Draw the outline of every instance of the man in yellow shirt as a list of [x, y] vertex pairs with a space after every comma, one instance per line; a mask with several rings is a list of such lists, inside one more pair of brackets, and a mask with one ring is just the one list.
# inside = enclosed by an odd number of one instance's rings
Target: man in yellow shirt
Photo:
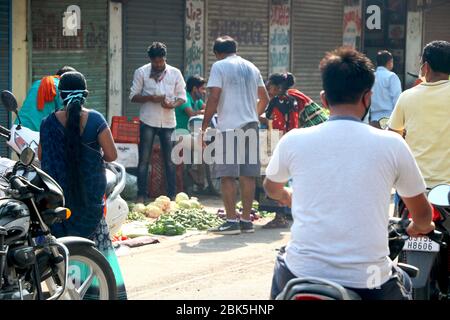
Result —
[[450, 43], [445, 41], [434, 41], [425, 46], [423, 51], [420, 72], [424, 82], [417, 86], [404, 92], [399, 99], [388, 124], [390, 129], [406, 135], [406, 141], [410, 147], [420, 168], [428, 188], [432, 188], [438, 184], [450, 183], [450, 83], [449, 79], [450, 71]]

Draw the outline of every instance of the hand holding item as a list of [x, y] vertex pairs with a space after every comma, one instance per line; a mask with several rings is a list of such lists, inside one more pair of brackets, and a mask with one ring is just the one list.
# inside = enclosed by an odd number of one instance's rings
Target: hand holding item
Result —
[[175, 104], [171, 102], [167, 99], [164, 99], [164, 100], [161, 104], [163, 108], [168, 109], [172, 109], [176, 106], [173, 105]]
[[155, 95], [150, 97], [153, 99], [151, 101], [155, 103], [163, 103], [165, 101], [166, 97], [165, 95]]

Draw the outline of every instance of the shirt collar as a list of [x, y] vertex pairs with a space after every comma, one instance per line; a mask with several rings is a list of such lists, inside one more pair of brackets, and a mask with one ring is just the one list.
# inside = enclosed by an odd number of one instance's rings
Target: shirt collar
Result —
[[331, 116], [328, 121], [330, 121], [345, 120], [359, 122], [361, 123], [362, 121], [356, 117], [352, 116]]

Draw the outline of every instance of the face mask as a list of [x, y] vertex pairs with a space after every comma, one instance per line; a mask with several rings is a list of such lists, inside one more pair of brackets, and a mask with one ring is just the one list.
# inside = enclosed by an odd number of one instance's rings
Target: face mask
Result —
[[205, 100], [204, 94], [203, 94], [198, 91], [194, 93], [194, 99], [197, 100]]
[[[365, 112], [362, 118], [361, 117], [361, 121], [365, 121], [364, 120], [368, 114], [370, 110], [371, 106], [371, 102], [370, 102], [368, 107], [367, 108], [363, 99], [363, 103], [365, 108]], [[364, 97], [363, 98], [364, 100]]]

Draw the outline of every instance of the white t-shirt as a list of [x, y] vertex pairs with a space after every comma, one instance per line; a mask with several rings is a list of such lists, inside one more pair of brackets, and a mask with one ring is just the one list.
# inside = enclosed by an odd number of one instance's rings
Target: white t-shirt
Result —
[[414, 197], [426, 191], [426, 186], [411, 151], [403, 139], [396, 133], [379, 130], [362, 123], [350, 120], [335, 120], [310, 128], [293, 130], [282, 138], [275, 150], [266, 172], [267, 178], [274, 182], [283, 183], [292, 177], [294, 223], [291, 230], [292, 238], [287, 248], [286, 263], [291, 272], [298, 277], [318, 277], [333, 281], [350, 288], [373, 288], [374, 283], [381, 285], [388, 281], [391, 273], [392, 262], [389, 258], [388, 231], [390, 197], [392, 188], [396, 188], [401, 196]]
[[250, 122], [258, 122], [257, 106], [258, 94], [258, 87], [264, 87], [264, 82], [258, 68], [250, 62], [236, 55], [232, 55], [213, 64], [210, 75], [207, 88], [217, 87], [222, 89], [217, 111], [218, 115], [218, 130], [223, 131], [237, 129]]

